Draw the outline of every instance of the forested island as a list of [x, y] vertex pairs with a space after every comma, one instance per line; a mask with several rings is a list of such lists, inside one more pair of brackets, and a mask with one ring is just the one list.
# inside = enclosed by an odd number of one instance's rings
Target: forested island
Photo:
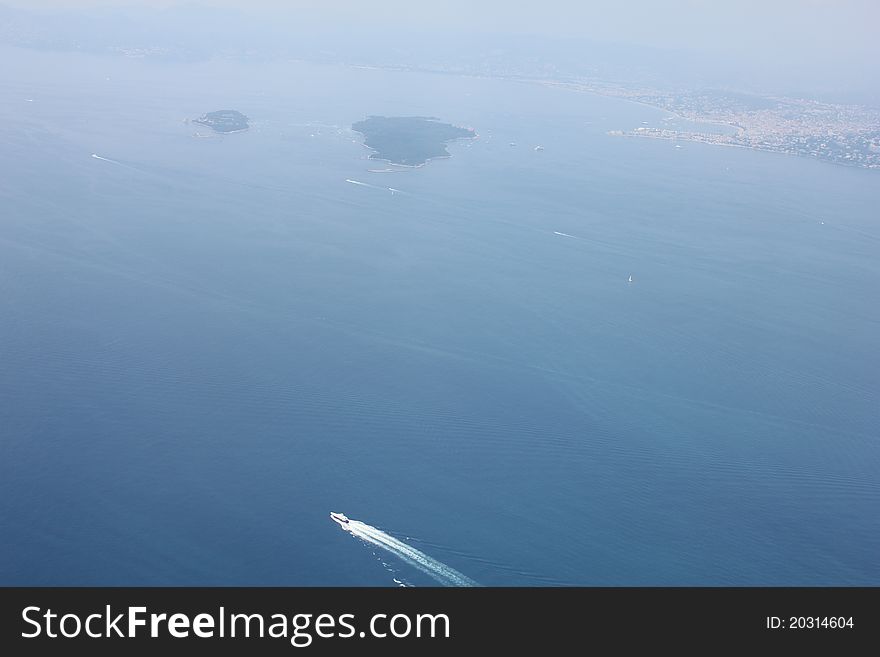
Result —
[[227, 133], [240, 132], [249, 128], [248, 117], [241, 113], [235, 110], [221, 110], [207, 113], [193, 122], [211, 127], [215, 131], [221, 133]]
[[408, 166], [421, 166], [431, 159], [451, 156], [445, 145], [452, 140], [466, 138], [473, 139], [476, 135], [473, 130], [444, 123], [433, 117], [397, 117], [371, 116], [352, 125], [351, 129], [364, 135], [364, 144], [375, 151], [369, 157], [373, 159], [386, 160], [393, 164]]

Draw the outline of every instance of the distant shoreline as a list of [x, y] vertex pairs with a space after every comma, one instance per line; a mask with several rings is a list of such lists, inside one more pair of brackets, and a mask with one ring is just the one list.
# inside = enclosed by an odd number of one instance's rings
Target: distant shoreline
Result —
[[[741, 138], [749, 136], [749, 129], [735, 122], [696, 116], [687, 116], [661, 105], [614, 93], [610, 93], [578, 83], [523, 78], [519, 81], [581, 93], [591, 94], [599, 97], [616, 99], [662, 111], [677, 118], [694, 124], [732, 128], [736, 137]], [[812, 153], [791, 151], [783, 148], [763, 147], [759, 145], [707, 140], [694, 138], [681, 131], [672, 131], [678, 134], [666, 136], [654, 134], [641, 134], [633, 130], [607, 131], [610, 136], [623, 136], [673, 140], [678, 140], [691, 143], [700, 143], [712, 146], [730, 146], [752, 150], [757, 152], [774, 153], [811, 159], [829, 164], [838, 165], [853, 169], [879, 170], [880, 165], [860, 162], [848, 162], [843, 160]], [[786, 100], [753, 94], [757, 97], [766, 100], [770, 98], [778, 102]]]
[[[414, 72], [477, 79], [494, 80], [536, 85], [573, 92], [589, 94], [599, 97], [616, 99], [662, 111], [681, 120], [693, 123], [733, 129], [738, 137], [754, 135], [748, 127], [736, 122], [700, 116], [688, 116], [662, 105], [631, 97], [627, 94], [639, 94], [638, 88], [628, 88], [619, 84], [598, 81], [594, 83], [607, 85], [608, 89], [597, 88], [588, 81], [580, 82], [510, 75], [490, 75], [412, 67], [379, 66], [381, 70], [396, 72]], [[880, 166], [874, 154], [867, 159], [849, 161], [822, 153], [795, 150], [797, 144], [793, 144], [791, 149], [762, 147], [750, 144], [736, 144], [697, 140], [681, 136], [680, 140], [711, 145], [730, 145], [762, 152], [772, 152], [811, 159], [830, 164], [840, 165], [852, 169], [879, 170]], [[743, 92], [763, 100], [786, 104], [812, 104], [824, 109], [839, 107], [876, 112], [880, 111], [873, 108], [856, 105], [838, 105], [817, 101], [762, 95], [758, 93]], [[793, 138], [821, 138], [825, 133], [821, 132], [789, 135]], [[860, 129], [864, 133], [864, 125], [856, 127], [853, 137], [858, 138]], [[880, 152], [875, 145], [869, 152], [875, 154]]]

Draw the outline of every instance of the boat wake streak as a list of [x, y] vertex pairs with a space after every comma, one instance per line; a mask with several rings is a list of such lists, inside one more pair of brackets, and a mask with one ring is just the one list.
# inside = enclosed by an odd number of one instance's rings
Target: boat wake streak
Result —
[[109, 158], [103, 157], [95, 153], [92, 153], [91, 156], [92, 158], [108, 162], [115, 164], [121, 164], [119, 165], [123, 164], [119, 162]]
[[395, 188], [379, 186], [364, 182], [352, 179], [346, 178], [345, 182], [355, 185], [372, 189], [387, 191], [391, 192], [392, 195], [397, 194], [406, 194], [403, 191]]
[[368, 543], [383, 549], [399, 559], [411, 565], [434, 579], [444, 586], [451, 586], [466, 587], [479, 586], [477, 582], [439, 561], [374, 527], [360, 521], [351, 520], [347, 524], [347, 530], [353, 535]]
[[122, 167], [135, 170], [140, 171], [138, 168], [117, 160], [101, 156], [96, 153], [92, 153], [91, 156], [94, 159], [113, 164]]

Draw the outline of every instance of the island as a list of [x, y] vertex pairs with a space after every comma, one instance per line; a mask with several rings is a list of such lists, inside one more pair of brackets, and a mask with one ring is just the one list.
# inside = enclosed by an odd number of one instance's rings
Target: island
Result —
[[229, 133], [240, 132], [248, 129], [248, 117], [237, 111], [233, 110], [221, 110], [207, 113], [193, 122], [211, 127], [215, 132], [222, 133]]
[[476, 137], [474, 130], [445, 123], [434, 117], [398, 117], [371, 116], [352, 125], [352, 130], [364, 135], [364, 145], [373, 150], [370, 159], [385, 160], [395, 165], [415, 167], [424, 165], [428, 161], [436, 158], [451, 157], [446, 148], [448, 142], [458, 139], [472, 139]]

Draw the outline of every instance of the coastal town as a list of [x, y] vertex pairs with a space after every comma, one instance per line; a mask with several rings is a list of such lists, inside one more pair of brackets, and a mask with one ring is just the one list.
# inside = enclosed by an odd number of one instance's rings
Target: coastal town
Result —
[[[664, 109], [671, 113], [664, 126], [641, 126], [610, 131], [610, 135], [666, 139], [734, 146], [811, 157], [838, 164], [874, 169], [880, 169], [880, 110], [856, 105], [833, 104], [809, 99], [758, 96], [727, 92], [692, 91], [676, 93], [624, 88], [601, 84], [579, 85], [582, 90], [625, 99]], [[685, 128], [672, 125], [677, 118], [696, 124]]]

